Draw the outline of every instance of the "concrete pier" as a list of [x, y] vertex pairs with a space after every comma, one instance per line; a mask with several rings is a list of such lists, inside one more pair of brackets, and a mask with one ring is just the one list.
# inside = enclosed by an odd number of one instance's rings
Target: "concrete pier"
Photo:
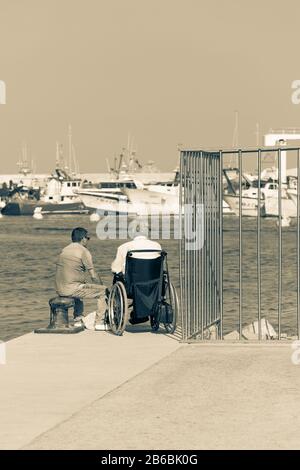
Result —
[[76, 335], [26, 335], [7, 343], [7, 364], [0, 367], [0, 449], [256, 449], [299, 449], [300, 399], [300, 367], [291, 362], [291, 343], [270, 341], [266, 343], [219, 343], [183, 344], [162, 334], [153, 334], [143, 329], [132, 330], [120, 338], [105, 332], [85, 331]]

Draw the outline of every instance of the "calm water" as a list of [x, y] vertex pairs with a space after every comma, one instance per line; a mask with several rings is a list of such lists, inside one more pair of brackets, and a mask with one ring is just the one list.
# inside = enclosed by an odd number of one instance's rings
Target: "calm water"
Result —
[[[119, 240], [100, 240], [95, 236], [96, 224], [90, 223], [88, 216], [52, 216], [39, 221], [29, 217], [8, 217], [0, 219], [1, 265], [0, 302], [0, 340], [7, 340], [48, 324], [49, 316], [48, 301], [51, 296], [55, 295], [54, 286], [55, 260], [62, 248], [69, 243], [70, 231], [75, 226], [83, 226], [89, 229], [92, 236], [89, 247], [93, 255], [95, 267], [107, 285], [111, 284], [110, 264], [120, 243]], [[224, 306], [225, 332], [237, 327], [239, 290], [238, 285], [238, 219], [227, 215], [224, 220]], [[275, 327], [277, 323], [277, 304], [278, 290], [277, 267], [278, 260], [277, 237], [277, 228], [275, 220], [262, 220], [262, 314], [268, 318]], [[296, 255], [296, 227], [292, 226], [283, 230], [283, 308], [282, 331], [292, 334], [296, 333], [296, 304], [297, 300]], [[256, 232], [255, 219], [243, 219], [243, 249], [244, 253], [243, 272], [243, 324], [253, 320], [257, 314], [257, 299]], [[162, 245], [169, 252], [168, 260], [172, 280], [178, 288], [179, 277], [178, 240], [162, 240]], [[88, 301], [86, 305], [86, 312], [94, 310], [94, 301]]]

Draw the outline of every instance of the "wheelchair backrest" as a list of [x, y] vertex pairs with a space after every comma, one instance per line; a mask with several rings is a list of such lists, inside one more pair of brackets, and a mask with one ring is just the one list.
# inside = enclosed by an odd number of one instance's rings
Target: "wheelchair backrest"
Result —
[[[164, 265], [164, 260], [166, 256], [166, 252], [159, 250], [152, 250], [132, 250], [127, 253], [126, 261], [125, 276], [125, 282], [128, 287], [137, 282], [143, 282], [152, 281], [156, 279], [162, 280], [163, 269]], [[158, 257], [147, 259], [142, 257], [143, 253], [151, 253], [157, 253]], [[134, 253], [139, 253], [139, 258], [134, 257]]]

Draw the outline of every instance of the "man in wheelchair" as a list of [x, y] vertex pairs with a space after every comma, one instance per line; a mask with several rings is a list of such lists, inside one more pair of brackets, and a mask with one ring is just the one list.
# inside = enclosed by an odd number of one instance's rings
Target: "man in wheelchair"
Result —
[[[129, 279], [125, 280], [126, 264], [127, 255], [130, 251], [132, 257], [136, 259], [154, 259], [160, 257], [161, 245], [157, 242], [148, 239], [146, 229], [144, 226], [139, 226], [140, 232], [133, 240], [123, 244], [118, 248], [116, 257], [111, 266], [112, 271], [114, 275], [113, 284], [117, 282], [121, 282], [126, 286], [128, 283]], [[136, 315], [134, 309], [130, 313], [129, 323], [134, 324], [146, 322], [149, 320], [149, 316], [140, 316]], [[131, 301], [131, 306], [134, 304]]]
[[[138, 235], [132, 241], [125, 243], [118, 248], [117, 255], [112, 264], [112, 270], [114, 274], [113, 286], [111, 290], [108, 305], [110, 327], [115, 334], [122, 334], [126, 326], [128, 314], [128, 308], [132, 309], [130, 315], [129, 323], [134, 324], [145, 322], [150, 319], [152, 330], [157, 332], [160, 322], [164, 324], [167, 332], [174, 332], [176, 325], [176, 316], [178, 308], [178, 302], [174, 286], [170, 283], [167, 265], [167, 254], [161, 248], [160, 244], [149, 239], [144, 235]], [[128, 299], [132, 301], [128, 307]]]

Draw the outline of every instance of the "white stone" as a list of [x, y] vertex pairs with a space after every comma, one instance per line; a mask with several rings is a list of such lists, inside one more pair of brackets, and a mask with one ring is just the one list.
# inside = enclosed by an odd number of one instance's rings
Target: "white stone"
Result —
[[239, 340], [239, 332], [236, 330], [233, 331], [225, 335], [224, 336], [224, 340], [234, 341], [235, 340]]
[[[277, 338], [277, 334], [275, 330], [268, 320], [262, 317], [261, 322], [261, 339], [275, 339]], [[259, 339], [259, 323], [260, 322], [256, 321], [245, 327], [242, 331], [242, 336], [246, 339], [251, 340], [255, 340]]]

